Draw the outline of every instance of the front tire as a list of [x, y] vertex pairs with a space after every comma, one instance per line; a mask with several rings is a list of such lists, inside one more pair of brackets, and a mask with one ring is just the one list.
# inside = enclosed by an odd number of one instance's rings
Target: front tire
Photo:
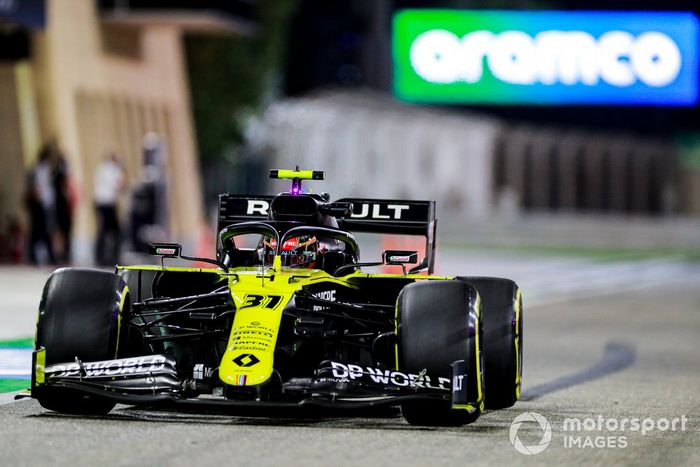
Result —
[[407, 285], [400, 293], [397, 304], [398, 335], [397, 356], [398, 370], [411, 374], [418, 374], [423, 370], [431, 378], [442, 378], [451, 386], [452, 376], [451, 363], [464, 359], [467, 366], [467, 392], [472, 402], [461, 409], [453, 409], [451, 401], [428, 399], [403, 403], [400, 408], [404, 417], [411, 425], [436, 426], [448, 426], [463, 425], [474, 422], [483, 411], [483, 353], [481, 349], [481, 311], [476, 290], [468, 284], [457, 281], [424, 281]]
[[485, 406], [490, 410], [511, 407], [520, 397], [522, 378], [523, 340], [523, 314], [521, 292], [516, 283], [507, 279], [484, 277], [459, 277], [458, 280], [471, 284], [476, 288], [481, 298], [483, 311], [485, 366], [484, 372], [486, 391]]
[[[77, 357], [82, 361], [97, 361], [114, 359], [117, 355], [120, 320], [125, 307], [129, 307], [128, 288], [122, 279], [116, 274], [97, 270], [70, 268], [63, 268], [52, 273], [45, 285], [39, 311], [35, 349], [45, 348], [45, 365], [69, 362], [74, 362]], [[38, 385], [33, 381], [33, 395], [44, 408], [59, 412], [75, 414], [105, 414], [114, 407], [115, 403], [103, 398], [83, 394], [70, 389]]]

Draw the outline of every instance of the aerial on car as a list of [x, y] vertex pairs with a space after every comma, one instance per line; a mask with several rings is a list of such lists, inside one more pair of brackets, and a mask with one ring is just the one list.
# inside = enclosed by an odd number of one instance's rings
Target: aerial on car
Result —
[[[510, 407], [519, 399], [521, 386], [523, 310], [520, 290], [512, 280], [487, 277], [453, 277], [434, 275], [436, 230], [435, 201], [346, 198], [331, 202], [329, 195], [304, 192], [302, 180], [324, 180], [323, 171], [271, 170], [270, 178], [291, 180], [291, 189], [273, 196], [220, 195], [215, 258], [197, 258], [183, 255], [179, 243], [151, 243], [151, 253], [161, 258], [160, 266], [117, 266], [115, 272], [78, 268], [57, 269], [47, 280], [40, 305], [33, 359], [31, 396], [47, 409], [65, 413], [104, 414], [118, 403], [155, 406], [223, 408], [286, 408], [321, 412], [396, 406], [409, 423], [419, 425], [460, 425], [474, 422], [484, 410]], [[381, 258], [361, 259], [356, 232], [426, 237], [422, 259], [417, 251], [385, 250]], [[170, 266], [171, 258], [210, 263], [211, 268]], [[380, 265], [396, 265], [400, 273], [367, 272]]]

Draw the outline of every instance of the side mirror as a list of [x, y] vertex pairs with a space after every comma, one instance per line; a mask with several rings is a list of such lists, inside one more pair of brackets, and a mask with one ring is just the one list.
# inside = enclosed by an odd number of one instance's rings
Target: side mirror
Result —
[[181, 245], [176, 243], [148, 243], [150, 255], [165, 257], [175, 258], [180, 257], [181, 253]]
[[395, 265], [416, 264], [418, 261], [418, 251], [394, 250], [385, 250], [383, 253], [383, 260], [385, 264], [390, 265]]
[[203, 258], [186, 256], [182, 255], [181, 252], [182, 248], [180, 244], [176, 243], [154, 243], [148, 242], [149, 254], [161, 257], [161, 267], [164, 267], [164, 258], [179, 258], [190, 261], [196, 261], [203, 262], [215, 265], [227, 272], [229, 268], [226, 264], [216, 259]]

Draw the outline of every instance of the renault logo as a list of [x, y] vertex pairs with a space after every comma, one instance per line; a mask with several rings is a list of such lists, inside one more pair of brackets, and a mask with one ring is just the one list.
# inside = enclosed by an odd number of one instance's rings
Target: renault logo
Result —
[[233, 362], [237, 365], [241, 367], [250, 367], [256, 365], [260, 360], [253, 354], [242, 354], [233, 359]]

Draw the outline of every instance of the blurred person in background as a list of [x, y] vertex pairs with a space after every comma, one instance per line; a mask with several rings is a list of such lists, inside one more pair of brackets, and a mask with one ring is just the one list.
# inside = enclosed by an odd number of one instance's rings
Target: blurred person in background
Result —
[[131, 244], [133, 251], [141, 253], [148, 253], [148, 242], [168, 241], [168, 215], [167, 182], [165, 176], [166, 149], [161, 138], [155, 133], [149, 133], [144, 137], [143, 146], [143, 164], [139, 175], [139, 179], [131, 195], [130, 230]]
[[158, 178], [158, 174], [154, 167], [146, 165], [142, 168], [139, 180], [131, 195], [130, 228], [130, 232], [131, 246], [133, 251], [145, 254], [148, 250], [148, 242], [157, 240], [153, 236], [153, 227], [156, 223], [156, 182]]
[[56, 244], [57, 248], [56, 255], [59, 262], [65, 264], [70, 263], [71, 236], [73, 220], [73, 214], [76, 201], [75, 191], [71, 182], [69, 166], [63, 154], [57, 150], [55, 164], [53, 172], [53, 181], [55, 196], [56, 228], [57, 238]]
[[94, 175], [94, 197], [98, 226], [95, 255], [95, 260], [98, 265], [105, 266], [113, 265], [119, 261], [121, 237], [121, 232], [118, 214], [118, 204], [119, 198], [126, 185], [125, 171], [118, 155], [114, 151], [98, 165]]
[[52, 144], [46, 144], [40, 150], [37, 163], [30, 171], [27, 177], [26, 205], [29, 212], [30, 224], [30, 236], [28, 248], [28, 256], [31, 264], [56, 264], [52, 241], [52, 235], [55, 222], [56, 195], [53, 180], [53, 174], [54, 150]]
[[7, 240], [6, 250], [9, 254], [9, 259], [12, 264], [18, 264], [22, 263], [26, 249], [26, 244], [25, 233], [21, 222], [17, 216], [13, 215], [9, 217], [9, 228]]

